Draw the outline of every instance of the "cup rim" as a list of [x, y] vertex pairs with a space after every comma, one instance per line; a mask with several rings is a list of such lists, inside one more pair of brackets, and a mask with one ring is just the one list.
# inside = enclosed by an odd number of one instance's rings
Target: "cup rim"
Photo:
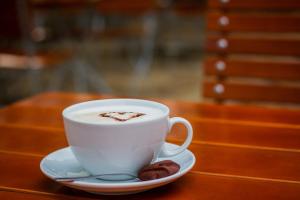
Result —
[[[86, 101], [79, 103], [74, 104], [67, 107], [62, 111], [62, 114], [63, 118], [76, 123], [89, 125], [110, 126], [118, 126], [134, 124], [145, 123], [153, 121], [159, 120], [168, 116], [169, 116], [170, 111], [168, 107], [164, 104], [153, 101], [141, 99], [123, 98], [114, 98], [112, 99], [103, 99]], [[129, 102], [133, 103], [133, 102], [142, 104], [142, 103], [150, 105], [153, 105], [160, 108], [159, 109], [163, 112], [163, 114], [157, 117], [149, 119], [145, 121], [129, 121], [125, 123], [103, 123], [91, 122], [87, 122], [76, 120], [69, 116], [68, 114], [73, 110], [81, 106], [89, 104], [104, 103], [106, 102]]]

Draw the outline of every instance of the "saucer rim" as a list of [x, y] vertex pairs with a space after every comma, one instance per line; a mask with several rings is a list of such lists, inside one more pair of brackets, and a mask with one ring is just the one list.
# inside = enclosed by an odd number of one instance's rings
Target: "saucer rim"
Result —
[[[125, 189], [126, 188], [138, 187], [142, 187], [164, 183], [168, 183], [179, 178], [188, 172], [192, 169], [196, 162], [196, 160], [195, 155], [189, 150], [187, 149], [183, 152], [187, 152], [192, 159], [191, 160], [191, 164], [184, 169], [180, 170], [176, 173], [170, 176], [158, 179], [146, 181], [134, 182], [126, 182], [124, 183], [116, 181], [112, 183], [97, 183], [87, 182], [83, 180], [61, 183], [67, 186], [77, 186], [82, 188], [82, 187], [91, 189], [94, 188], [98, 188], [100, 187], [104, 189], [116, 189], [121, 187]], [[44, 175], [53, 180], [57, 182], [55, 179], [55, 176], [51, 176], [44, 168], [43, 165], [48, 157], [49, 156], [55, 154], [60, 151], [64, 151], [72, 147], [68, 146], [57, 150], [47, 155], [41, 160], [40, 165], [40, 169]], [[170, 145], [179, 146], [179, 145], [171, 143], [165, 142], [166, 145]], [[170, 157], [165, 157], [172, 160], [172, 157], [175, 157], [181, 154], [178, 154], [178, 155]], [[158, 157], [161, 158], [165, 158], [163, 157]]]

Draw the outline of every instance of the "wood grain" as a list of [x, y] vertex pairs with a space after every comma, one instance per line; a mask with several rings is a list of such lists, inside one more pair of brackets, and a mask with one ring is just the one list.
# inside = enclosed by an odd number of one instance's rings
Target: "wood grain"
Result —
[[[45, 68], [52, 68], [57, 67], [54, 65], [57, 65], [67, 61], [70, 57], [71, 56], [71, 52], [65, 51], [59, 51], [61, 52], [49, 53], [37, 52], [36, 55], [35, 55], [31, 57], [32, 61], [36, 63], [34, 67], [35, 70]], [[28, 65], [28, 55], [24, 52], [20, 53], [16, 52], [11, 52], [12, 50], [8, 51], [7, 53], [4, 49], [0, 54], [0, 62], [1, 68], [14, 69], [29, 69], [31, 66]]]
[[[300, 149], [300, 127], [290, 126], [277, 126], [257, 124], [244, 124], [210, 120], [192, 119], [191, 121], [194, 131], [193, 143], [210, 143], [224, 145], [222, 144], [231, 145], [243, 145], [255, 148], [268, 147], [273, 148]], [[66, 145], [63, 127], [59, 128], [21, 126], [12, 124], [2, 124], [0, 127], [1, 132], [0, 137], [0, 147], [3, 149], [13, 151], [17, 150], [22, 152], [39, 153], [47, 153]], [[185, 128], [182, 126], [176, 125], [168, 136], [169, 141], [182, 141], [185, 137]], [[39, 143], [33, 145], [27, 143], [34, 141], [43, 141], [43, 140], [47, 141], [47, 144]], [[49, 150], [48, 146], [52, 147]]]
[[[266, 109], [257, 109], [256, 111], [254, 106], [252, 110], [250, 105], [245, 111], [247, 111], [248, 115], [242, 115], [242, 110], [239, 109], [235, 110], [235, 106], [221, 106], [208, 105], [206, 110], [199, 111], [199, 118], [196, 113], [193, 114], [191, 113], [179, 115], [184, 117], [191, 121], [194, 126], [201, 122], [208, 122], [212, 124], [226, 123], [236, 125], [247, 125], [273, 127], [283, 127], [299, 129], [300, 127], [298, 123], [299, 118], [295, 118], [300, 114], [296, 111], [284, 110], [287, 112], [279, 113], [283, 110], [271, 109], [267, 109], [271, 113], [265, 112]], [[15, 105], [0, 111], [0, 124], [5, 125], [5, 124], [15, 126], [39, 128], [58, 129], [63, 129], [63, 120], [61, 114], [63, 108], [32, 106], [21, 106]], [[181, 113], [181, 109], [175, 109], [174, 109]], [[41, 117], [42, 114], [48, 117]], [[192, 113], [192, 107], [186, 107], [190, 108]], [[217, 111], [220, 107], [219, 114]], [[228, 108], [225, 110], [221, 109], [223, 108]], [[213, 114], [209, 112], [213, 110]]]
[[[300, 114], [299, 110], [279, 109], [281, 108], [274, 109], [251, 106], [225, 105], [227, 106], [212, 104], [203, 104], [179, 101], [172, 101], [164, 99], [149, 99], [163, 103], [170, 108], [172, 116], [180, 116], [192, 118], [192, 117], [210, 119], [235, 121], [240, 123], [249, 122], [271, 123], [282, 124], [289, 124], [300, 125]], [[52, 92], [44, 93], [22, 101], [14, 105], [0, 110], [0, 123], [10, 123], [26, 125], [27, 122], [30, 125], [42, 125], [54, 127], [61, 123], [62, 126], [61, 115], [61, 111], [66, 107], [72, 104], [85, 101], [106, 98], [117, 98], [119, 97], [108, 95], [79, 94]], [[48, 117], [40, 117], [40, 113]]]
[[[224, 81], [219, 82], [213, 81], [205, 81], [204, 84], [203, 96], [223, 100], [233, 100], [248, 101], [275, 102], [296, 103], [300, 103], [300, 87], [294, 86], [269, 85], [267, 84], [255, 84], [239, 83], [235, 83]], [[224, 88], [224, 92], [220, 93], [215, 93], [215, 88], [217, 84], [221, 84]]]
[[[269, 13], [267, 14], [263, 12], [254, 14], [249, 13], [237, 12], [239, 11], [233, 12], [220, 12], [212, 11], [207, 13], [207, 31], [218, 31], [241, 32], [296, 32], [300, 32], [300, 15], [287, 14], [283, 15], [282, 13]], [[220, 21], [221, 17], [226, 17], [228, 20], [228, 24], [221, 25]]]
[[210, 8], [219, 9], [223, 8], [224, 9], [250, 9], [257, 10], [261, 9], [268, 10], [277, 10], [275, 9], [282, 10], [295, 10], [300, 8], [300, 2], [297, 0], [276, 0], [278, 1], [270, 0], [231, 0], [227, 2], [229, 3], [223, 3], [219, 0], [209, 0], [208, 3], [208, 7]]
[[[60, 193], [51, 193], [47, 189], [48, 194], [38, 195], [36, 191], [20, 191], [12, 193], [5, 191], [1, 191], [0, 194], [1, 199], [16, 199], [14, 197], [22, 199], [28, 199], [32, 200], [41, 199], [76, 199], [118, 199], [122, 198], [131, 199], [188, 199], [196, 199], [211, 200], [212, 198], [216, 200], [222, 200], [226, 199], [239, 200], [245, 193], [249, 199], [253, 199], [262, 200], [275, 198], [279, 200], [283, 200], [287, 199], [292, 200], [298, 200], [300, 196], [298, 191], [300, 187], [299, 184], [275, 182], [271, 181], [250, 180], [239, 178], [234, 178], [211, 175], [203, 174], [190, 173], [178, 181], [169, 185], [142, 193], [123, 197], [124, 196], [106, 196], [92, 195], [82, 192], [68, 189], [69, 195], [67, 198], [67, 192], [63, 193], [63, 191], [67, 188], [61, 187]], [[6, 188], [0, 187], [3, 190], [9, 190], [12, 188]]]
[[[226, 53], [255, 54], [281, 55], [292, 56], [300, 56], [300, 39], [298, 38], [287, 37], [281, 36], [277, 38], [262, 38], [261, 36], [251, 37], [230, 35], [226, 37], [224, 37], [217, 35], [207, 35], [207, 40], [205, 46], [206, 51], [216, 53], [220, 53], [224, 54]], [[219, 48], [218, 43], [221, 39], [226, 39], [228, 47], [224, 48]]]
[[[212, 143], [194, 142], [189, 148], [194, 152], [198, 162], [196, 164], [193, 170], [204, 172], [208, 172], [229, 174], [245, 176], [252, 176], [256, 177], [280, 179], [300, 181], [299, 164], [300, 166], [300, 149], [296, 149], [287, 151], [289, 149], [260, 148], [237, 146], [239, 145], [221, 145]], [[11, 134], [10, 135], [15, 138], [19, 134], [17, 141], [13, 141], [8, 137], [1, 137], [1, 149], [3, 152], [2, 157], [0, 156], [4, 166], [11, 162], [8, 158], [16, 156], [10, 154], [11, 151], [20, 154], [36, 156], [41, 157], [56, 150], [67, 146], [67, 145], [63, 132], [57, 132], [37, 131], [32, 133], [28, 132], [24, 132], [24, 137], [22, 132]], [[174, 143], [174, 138], [169, 140]], [[234, 162], [239, 159], [238, 163]], [[12, 169], [12, 165], [8, 168]], [[271, 166], [278, 166], [275, 168]]]
[[[263, 78], [275, 80], [285, 80], [296, 81], [300, 80], [300, 61], [296, 60], [286, 60], [284, 59], [279, 61], [277, 60], [275, 61], [270, 59], [268, 60], [262, 60], [258, 58], [260, 57], [250, 59], [248, 58], [234, 58], [224, 59], [220, 57], [207, 57], [204, 62], [204, 71], [205, 75], [209, 75], [221, 77], [242, 77]], [[223, 70], [218, 70], [216, 66], [218, 62], [222, 62], [226, 65]]]
[[[250, 197], [256, 197], [260, 199], [273, 196], [276, 196], [276, 199], [286, 198], [295, 199], [300, 196], [299, 191], [300, 187], [299, 183], [277, 181], [275, 180], [263, 180], [249, 179], [241, 177], [233, 177], [209, 174], [210, 173], [190, 173], [178, 181], [177, 181], [167, 186], [134, 196], [129, 196], [129, 198], [145, 197], [152, 198], [158, 197], [164, 199], [163, 197], [181, 199], [202, 197], [211, 199], [213, 194], [217, 200], [231, 195], [231, 199], [238, 199], [241, 197], [237, 194], [251, 193]], [[40, 158], [37, 157], [16, 155], [13, 157], [0, 153], [1, 161], [1, 169], [0, 173], [2, 178], [0, 181], [0, 189], [17, 188], [14, 190], [18, 192], [18, 188], [36, 193], [41, 193], [63, 195], [82, 197], [100, 198], [98, 196], [92, 195], [74, 190], [60, 185], [42, 175], [39, 169], [38, 171]], [[21, 162], [23, 171], [19, 170], [15, 171], [11, 169], [18, 169]], [[10, 179], [13, 175], [16, 179]], [[286, 192], [284, 195], [280, 192]]]
[[31, 200], [60, 200], [64, 199], [69, 200], [75, 200], [94, 199], [92, 198], [85, 197], [87, 198], [72, 196], [51, 194], [34, 192], [35, 191], [21, 190], [21, 189], [17, 192], [12, 188], [1, 188], [0, 191], [0, 196], [1, 200], [10, 200], [14, 199]]
[[[126, 199], [221, 199], [239, 199], [243, 198], [250, 199], [300, 199], [300, 193], [300, 124], [299, 120], [300, 112], [296, 110], [276, 109], [269, 109], [254, 107], [207, 105], [194, 103], [178, 102], [166, 100], [157, 100], [170, 106], [173, 111], [172, 115], [176, 114], [186, 117], [193, 125], [195, 132], [195, 137], [190, 148], [197, 158], [197, 162], [192, 172], [172, 184], [139, 194], [126, 196]], [[0, 199], [76, 199], [114, 199], [120, 197], [100, 196], [90, 194], [62, 186], [46, 178], [39, 170], [39, 163], [43, 156], [57, 149], [67, 146], [62, 123], [61, 112], [64, 107], [74, 103], [94, 99], [115, 97], [108, 95], [98, 95], [63, 93], [46, 93], [22, 101], [0, 110]], [[176, 126], [169, 137], [170, 142], [181, 143], [184, 136], [182, 126]]]
[[[295, 200], [299, 199], [299, 184], [275, 182], [271, 181], [247, 180], [248, 179], [226, 177], [211, 175], [190, 173], [178, 181], [169, 185], [138, 194], [126, 196], [126, 199], [188, 199], [202, 199], [206, 200], [214, 199], [218, 200], [231, 199], [236, 200], [240, 199], [240, 195], [247, 194], [248, 199], [255, 199], [260, 200], [271, 199], [275, 197], [279, 200], [283, 200], [287, 199], [291, 200]], [[1, 199], [28, 199], [33, 200], [40, 199], [45, 200], [52, 199], [119, 199], [124, 197], [122, 196], [111, 196], [91, 195], [83, 192], [67, 189], [72, 194], [67, 197], [67, 192], [55, 193], [45, 192], [41, 195], [39, 191], [25, 190], [19, 190], [12, 192], [10, 192], [13, 188], [0, 187], [4, 191], [0, 191], [0, 195]], [[62, 190], [67, 188], [62, 187]], [[196, 192], [191, 192], [192, 190]]]

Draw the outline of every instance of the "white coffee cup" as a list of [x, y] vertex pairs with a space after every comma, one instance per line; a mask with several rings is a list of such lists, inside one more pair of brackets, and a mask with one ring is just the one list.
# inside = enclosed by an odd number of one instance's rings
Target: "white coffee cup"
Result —
[[[149, 164], [157, 159], [158, 155], [165, 157], [174, 156], [184, 151], [190, 144], [192, 140], [193, 132], [191, 124], [185, 119], [178, 117], [169, 118], [169, 108], [163, 104], [152, 101], [133, 99], [108, 99], [104, 100], [98, 100], [85, 102], [73, 105], [63, 110], [63, 115], [65, 130], [68, 142], [75, 156], [84, 168], [92, 174], [104, 174], [127, 173], [135, 175], [144, 166]], [[129, 120], [124, 123], [120, 122], [116, 123], [105, 123], [85, 122], [77, 120], [72, 117], [72, 113], [85, 109], [91, 109], [110, 106], [122, 107], [124, 105], [130, 105], [150, 108], [159, 110], [161, 114], [151, 118], [143, 120]], [[184, 143], [177, 149], [171, 151], [164, 148], [165, 139], [175, 123], [181, 123], [186, 127], [187, 133], [187, 137]]]

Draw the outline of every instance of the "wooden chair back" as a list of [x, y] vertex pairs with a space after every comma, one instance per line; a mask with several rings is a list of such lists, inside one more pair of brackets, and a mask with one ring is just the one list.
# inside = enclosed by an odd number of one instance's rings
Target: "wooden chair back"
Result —
[[296, 0], [286, 0], [282, 1], [266, 0], [208, 0], [207, 25], [207, 38], [205, 47], [207, 52], [209, 53], [204, 62], [204, 69], [205, 79], [203, 87], [203, 96], [221, 102], [225, 102], [231, 100], [242, 102], [262, 102], [291, 103], [300, 104], [300, 1]]

